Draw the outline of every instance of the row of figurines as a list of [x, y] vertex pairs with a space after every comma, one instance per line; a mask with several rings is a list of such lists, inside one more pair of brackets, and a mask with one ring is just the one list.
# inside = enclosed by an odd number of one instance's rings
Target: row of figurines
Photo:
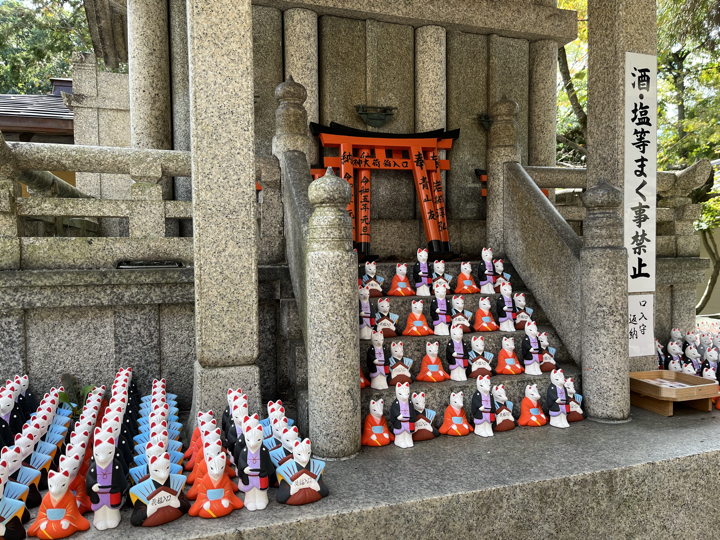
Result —
[[[407, 265], [403, 263], [396, 264], [396, 274], [393, 278], [387, 293], [388, 296], [431, 296], [436, 285], [443, 284], [449, 291], [453, 280], [453, 276], [445, 272], [445, 264], [443, 260], [433, 261], [431, 271], [428, 262], [428, 249], [417, 249], [417, 261], [413, 267], [412, 282], [407, 278]], [[477, 271], [477, 286], [470, 262], [461, 262], [461, 271], [456, 280], [455, 294], [488, 294], [499, 293], [501, 283], [509, 282], [511, 276], [504, 271], [503, 259], [493, 259], [492, 248], [482, 248], [482, 263]], [[376, 274], [376, 262], [365, 262], [365, 272], [359, 280], [359, 285], [367, 288], [371, 297], [385, 296], [382, 289], [386, 279]]]
[[[102, 530], [118, 527], [121, 509], [128, 494], [134, 508], [130, 522], [136, 526], [157, 526], [174, 520], [186, 513], [208, 518], [226, 515], [244, 504], [233, 494], [242, 488], [245, 493], [245, 505], [252, 510], [263, 508], [268, 504], [261, 473], [257, 472], [252, 459], [270, 458], [273, 478], [280, 479], [278, 502], [290, 504], [306, 504], [328, 494], [320, 478], [325, 464], [310, 459], [310, 440], [298, 441], [297, 428], [289, 429], [284, 413], [271, 408], [272, 418], [260, 422], [256, 416], [244, 418], [242, 445], [235, 444], [235, 460], [228, 456], [211, 413], [201, 415], [188, 451], [183, 454], [174, 394], [165, 394], [165, 381], [154, 381], [151, 395], [139, 398], [131, 382], [131, 369], [121, 369], [114, 382], [110, 402], [103, 399], [105, 387], [96, 388], [91, 391], [65, 447], [73, 408], [65, 403], [59, 406], [61, 389], [52, 389], [16, 436], [13, 445], [3, 448], [0, 463], [0, 539], [25, 539], [24, 524], [31, 520], [27, 508], [40, 507], [37, 518], [27, 531], [27, 535], [48, 538], [63, 538], [91, 527], [82, 514], [93, 510], [95, 529]], [[240, 488], [228, 480], [236, 475], [226, 464], [238, 461], [249, 464], [239, 468]], [[128, 457], [130, 430], [136, 424], [135, 456]], [[237, 411], [247, 413], [247, 398], [237, 391]], [[285, 426], [285, 440], [293, 443], [290, 447], [280, 444], [280, 426]], [[192, 464], [190, 477], [182, 475], [185, 458]], [[186, 482], [194, 485], [186, 495], [183, 491]], [[39, 493], [46, 487], [49, 491], [43, 498]], [[5, 397], [8, 391], [1, 389], [0, 394]], [[308, 474], [313, 477], [314, 484], [307, 479]]]
[[667, 345], [667, 351], [663, 351], [665, 347], [656, 339], [656, 345], [658, 369], [662, 369], [700, 376], [712, 380], [719, 380], [718, 365], [720, 346], [720, 336], [709, 332], [701, 332], [699, 328], [694, 331], [684, 332], [677, 328], [672, 328]]
[[[412, 312], [408, 316], [402, 335], [409, 336], [447, 335], [452, 324], [461, 326], [464, 333], [499, 331], [511, 332], [524, 329], [526, 323], [532, 320], [533, 309], [526, 306], [526, 299], [523, 293], [512, 294], [512, 286], [508, 280], [500, 284], [500, 294], [496, 306], [499, 324], [495, 320], [491, 311], [490, 298], [480, 297], [478, 309], [475, 313], [465, 309], [464, 299], [463, 295], [454, 295], [449, 303], [446, 297], [447, 287], [442, 283], [436, 284], [430, 310], [431, 326], [423, 313], [424, 300], [412, 300]], [[377, 311], [370, 299], [370, 292], [366, 286], [359, 286], [359, 340], [370, 340], [373, 331], [382, 332], [385, 337], [396, 337], [400, 331], [398, 327], [399, 315], [390, 312], [390, 298], [382, 298], [378, 300]]]
[[404, 356], [404, 347], [401, 341], [391, 343], [389, 354], [384, 345], [384, 335], [380, 332], [373, 332], [372, 345], [367, 352], [367, 368], [370, 380], [368, 381], [361, 369], [361, 388], [369, 386], [380, 391], [398, 383], [411, 383], [415, 381], [432, 382], [441, 382], [447, 380], [462, 381], [483, 376], [528, 374], [537, 375], [551, 371], [557, 367], [554, 358], [556, 350], [550, 347], [546, 333], [538, 334], [537, 325], [533, 320], [525, 324], [525, 333], [521, 345], [521, 361], [515, 351], [514, 337], [503, 337], [501, 349], [495, 363], [493, 354], [485, 350], [485, 342], [483, 336], [473, 336], [470, 341], [470, 347], [463, 339], [463, 328], [459, 325], [452, 325], [451, 330], [451, 338], [445, 347], [445, 366], [438, 356], [439, 346], [438, 342], [426, 342], [426, 354], [423, 358], [419, 374], [414, 377], [410, 372], [413, 360]]
[[504, 385], [492, 385], [489, 376], [478, 377], [476, 390], [471, 399], [472, 422], [468, 421], [465, 410], [463, 392], [452, 392], [440, 428], [436, 427], [436, 412], [425, 407], [425, 393], [410, 393], [409, 384], [396, 384], [396, 398], [391, 405], [389, 419], [384, 418], [384, 400], [371, 400], [368, 414], [364, 423], [361, 442], [367, 446], [384, 446], [392, 442], [402, 448], [412, 447], [415, 441], [430, 440], [440, 435], [464, 436], [472, 432], [483, 437], [493, 436], [494, 432], [513, 430], [517, 425], [531, 427], [545, 426], [549, 422], [552, 427], [569, 428], [569, 422], [581, 421], [587, 416], [582, 407], [582, 396], [576, 392], [572, 378], [565, 379], [561, 369], [551, 371], [551, 382], [547, 391], [547, 415], [540, 402], [540, 396], [536, 383], [526, 386], [519, 419], [515, 420], [512, 412], [514, 404], [508, 399]]

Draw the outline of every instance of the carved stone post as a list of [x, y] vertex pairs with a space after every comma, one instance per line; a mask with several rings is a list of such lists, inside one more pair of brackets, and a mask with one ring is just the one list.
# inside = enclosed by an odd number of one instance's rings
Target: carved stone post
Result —
[[303, 152], [307, 157], [309, 166], [312, 149], [312, 142], [308, 132], [308, 115], [303, 105], [307, 98], [307, 92], [303, 86], [295, 82], [292, 76], [288, 76], [286, 81], [277, 86], [275, 93], [275, 98], [280, 103], [276, 111], [276, 133], [272, 141], [272, 154], [280, 160], [281, 169], [284, 165], [283, 156], [285, 152], [294, 150]]
[[628, 419], [630, 410], [628, 323], [626, 314], [628, 309], [627, 264], [627, 251], [623, 246], [623, 225], [620, 215], [622, 191], [602, 180], [583, 194], [583, 202], [587, 212], [584, 222], [584, 246], [580, 253], [582, 293], [582, 385], [585, 397], [583, 404], [591, 418], [602, 421], [622, 421]]
[[308, 191], [309, 201], [315, 207], [309, 225], [309, 244], [307, 258], [307, 336], [309, 423], [313, 452], [321, 458], [345, 458], [359, 452], [361, 416], [358, 365], [357, 282], [357, 255], [353, 249], [352, 224], [346, 208], [351, 196], [349, 183], [336, 176], [329, 167], [324, 176], [312, 182]]
[[518, 125], [516, 119], [519, 109], [519, 105], [505, 97], [491, 105], [490, 111], [493, 121], [490, 133], [487, 163], [488, 172], [487, 203], [487, 245], [492, 248], [494, 256], [501, 257], [505, 255], [504, 232], [503, 228], [504, 216], [504, 162], [520, 162], [520, 149], [517, 141], [518, 133]]

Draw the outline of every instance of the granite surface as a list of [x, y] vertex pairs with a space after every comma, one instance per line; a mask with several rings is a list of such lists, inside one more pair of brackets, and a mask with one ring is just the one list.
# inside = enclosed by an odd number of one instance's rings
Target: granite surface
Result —
[[26, 356], [25, 325], [25, 314], [23, 310], [2, 310], [0, 313], [0, 351], [2, 351], [2, 370], [0, 377], [4, 377], [3, 381], [14, 376], [16, 374], [22, 374], [26, 372], [25, 360]]
[[[354, 460], [329, 462], [323, 475], [331, 496], [311, 505], [295, 507], [275, 503], [273, 488], [267, 510], [259, 512], [238, 511], [225, 518], [202, 521], [185, 517], [159, 528], [133, 529], [129, 522], [130, 511], [124, 509], [119, 527], [103, 534], [110, 540], [131, 536], [144, 539], [256, 539], [338, 539], [367, 539], [369, 523], [379, 538], [394, 538], [401, 532], [405, 538], [476, 538], [479, 531], [492, 538], [688, 538], [713, 537], [718, 525], [712, 513], [684, 510], [677, 500], [710, 500], [720, 488], [720, 480], [715, 472], [720, 464], [719, 412], [706, 413], [684, 408], [669, 419], [640, 409], [633, 409], [631, 423], [611, 425], [587, 421], [572, 424], [569, 429], [520, 427], [484, 440], [475, 436], [441, 438], [418, 444], [408, 451], [396, 447], [364, 448]], [[462, 456], [462, 462], [476, 464], [481, 474], [468, 474], [468, 467], [448, 467], [448, 456]], [[94, 529], [76, 536], [81, 539], [97, 537]]]
[[194, 303], [178, 303], [159, 305], [160, 363], [160, 374], [166, 381], [167, 391], [177, 395], [178, 407], [182, 410], [190, 410], [192, 403], [194, 365], [196, 358], [194, 311]]
[[415, 30], [415, 128], [416, 132], [422, 132], [445, 128], [447, 119], [446, 102], [446, 86], [447, 82], [446, 69], [446, 29], [440, 26], [424, 26]]
[[257, 238], [254, 153], [253, 80], [247, 76], [253, 69], [252, 8], [250, 0], [234, 1], [224, 0], [213, 2], [213, 10], [203, 1], [191, 0], [188, 4], [188, 17], [192, 135], [191, 140], [192, 156], [194, 248], [196, 303], [196, 329], [197, 357], [202, 367], [252, 366], [258, 354]]
[[278, 331], [279, 308], [277, 301], [260, 301], [258, 315], [260, 332], [262, 343], [259, 349], [259, 353], [255, 363], [259, 369], [261, 402], [265, 402], [278, 399], [278, 354], [277, 341], [281, 338]]
[[161, 377], [161, 349], [159, 315], [159, 309], [157, 305], [130, 305], [114, 308], [114, 318], [115, 372], [122, 367], [131, 367], [133, 371], [133, 381], [136, 385], [141, 396], [149, 394], [152, 388], [152, 380]]
[[275, 134], [274, 123], [276, 103], [274, 93], [276, 86], [284, 80], [283, 73], [283, 14], [279, 9], [268, 7], [252, 6], [253, 56], [253, 75], [255, 102], [254, 109], [255, 122], [254, 126], [255, 153], [259, 155], [270, 155], [273, 135]]
[[556, 159], [556, 138], [557, 90], [557, 44], [553, 41], [544, 40], [529, 43], [529, 81], [528, 128], [528, 164], [540, 166], [554, 166]]
[[[241, 388], [244, 394], [248, 395], [248, 407], [250, 411], [259, 411], [261, 417], [265, 416], [261, 410], [261, 404], [259, 370], [257, 366], [233, 366], [210, 368], [203, 367], [199, 362], [195, 361], [194, 366], [194, 378], [191, 417], [194, 421], [197, 411], [204, 411], [213, 410], [216, 418], [220, 418], [227, 405], [227, 388]], [[195, 428], [193, 423], [189, 428]]]

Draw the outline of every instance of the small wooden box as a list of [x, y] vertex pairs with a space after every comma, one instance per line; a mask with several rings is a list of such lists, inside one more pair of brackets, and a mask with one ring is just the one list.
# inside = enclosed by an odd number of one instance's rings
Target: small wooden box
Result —
[[[712, 411], [712, 398], [720, 395], [718, 383], [697, 376], [666, 370], [630, 372], [631, 404], [666, 416], [672, 416], [674, 403], [681, 402], [691, 407], [705, 411]], [[650, 382], [658, 379], [674, 383], [679, 383], [686, 386], [680, 387], [670, 387]]]

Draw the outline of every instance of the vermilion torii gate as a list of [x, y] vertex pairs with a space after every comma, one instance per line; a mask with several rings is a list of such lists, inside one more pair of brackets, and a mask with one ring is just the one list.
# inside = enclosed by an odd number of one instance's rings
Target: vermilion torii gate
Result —
[[[439, 159], [439, 150], [451, 149], [453, 140], [458, 138], [459, 130], [448, 132], [441, 130], [416, 134], [391, 134], [364, 131], [333, 123], [329, 127], [311, 123], [311, 132], [319, 137], [324, 148], [339, 148], [340, 157], [324, 157], [324, 167], [331, 167], [352, 185], [352, 199], [347, 208], [353, 222], [354, 243], [359, 256], [367, 258], [370, 254], [370, 234], [371, 170], [406, 170], [413, 173], [418, 198], [423, 216], [424, 227], [429, 254], [450, 253], [450, 248], [441, 171], [450, 169], [449, 161]], [[312, 170], [313, 177], [317, 178], [325, 173], [325, 168]]]

